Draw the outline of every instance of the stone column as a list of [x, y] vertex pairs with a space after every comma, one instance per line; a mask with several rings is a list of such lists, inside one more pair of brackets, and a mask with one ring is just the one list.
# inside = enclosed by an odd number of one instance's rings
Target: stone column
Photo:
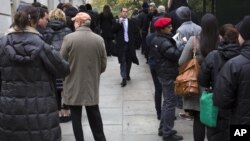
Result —
[[54, 1], [52, 0], [47, 0], [48, 7], [49, 11], [55, 8], [54, 5]]

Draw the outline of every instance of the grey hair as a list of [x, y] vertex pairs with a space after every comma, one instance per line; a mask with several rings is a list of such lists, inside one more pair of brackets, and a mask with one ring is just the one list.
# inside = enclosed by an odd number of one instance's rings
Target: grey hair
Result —
[[165, 13], [166, 11], [165, 10], [165, 6], [161, 5], [159, 7], [158, 5], [157, 12], [160, 13]]
[[87, 19], [89, 20], [86, 20], [83, 24], [82, 22], [82, 26], [85, 26], [90, 27], [91, 23], [91, 20]]

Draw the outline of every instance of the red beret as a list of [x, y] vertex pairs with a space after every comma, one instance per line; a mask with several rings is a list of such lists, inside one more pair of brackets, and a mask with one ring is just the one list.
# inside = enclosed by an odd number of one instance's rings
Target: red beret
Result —
[[171, 20], [172, 22], [171, 18], [160, 18], [154, 23], [154, 27], [157, 28], [162, 28], [167, 26], [171, 24]]

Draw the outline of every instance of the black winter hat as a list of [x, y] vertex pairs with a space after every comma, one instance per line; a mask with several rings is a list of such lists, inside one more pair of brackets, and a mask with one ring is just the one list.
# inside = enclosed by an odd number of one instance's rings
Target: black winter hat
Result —
[[143, 2], [142, 7], [144, 9], [148, 9], [149, 7], [148, 3], [147, 2]]
[[240, 34], [244, 40], [250, 40], [250, 16], [248, 16], [244, 17], [244, 19], [235, 27], [237, 27]]
[[87, 12], [87, 9], [85, 5], [80, 5], [78, 8], [79, 12]]
[[73, 6], [68, 8], [65, 10], [65, 15], [70, 17], [74, 17], [78, 12], [78, 10], [74, 7]]

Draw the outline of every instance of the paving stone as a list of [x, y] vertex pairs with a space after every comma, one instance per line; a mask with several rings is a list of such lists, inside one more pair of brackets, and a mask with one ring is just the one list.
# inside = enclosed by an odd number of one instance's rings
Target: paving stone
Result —
[[123, 101], [130, 101], [128, 100], [133, 101], [153, 101], [154, 96], [152, 91], [150, 90], [145, 90], [145, 91], [130, 89], [132, 90], [127, 90], [126, 93], [123, 94]]
[[155, 107], [153, 102], [151, 101], [126, 101], [125, 100], [123, 108], [124, 107], [123, 115], [146, 115], [144, 116], [151, 115], [155, 115], [156, 113], [156, 111], [154, 107]]
[[158, 132], [159, 122], [156, 117], [157, 116], [150, 116], [146, 115], [148, 116], [124, 116], [123, 119], [123, 135], [134, 135], [138, 134], [143, 135], [149, 135], [153, 134], [157, 135]]
[[[105, 127], [104, 125], [104, 130], [107, 141], [122, 141], [122, 125], [106, 125]], [[91, 130], [89, 126], [83, 126], [84, 138], [87, 141], [94, 141], [94, 140]], [[75, 141], [75, 136], [74, 138], [73, 132], [70, 134], [65, 134], [62, 130], [63, 135], [62, 138], [63, 141]], [[72, 128], [71, 129], [72, 131]]]
[[[102, 119], [104, 126], [109, 125], [122, 125], [122, 108], [100, 108], [100, 112], [101, 112]], [[83, 125], [89, 125], [88, 119], [87, 118], [85, 110], [83, 113]]]
[[122, 94], [119, 94], [115, 95], [100, 95], [100, 102], [99, 106], [105, 108], [118, 108], [122, 107]]
[[162, 138], [158, 136], [154, 135], [125, 135], [127, 136], [123, 136], [123, 141], [162, 141]]

